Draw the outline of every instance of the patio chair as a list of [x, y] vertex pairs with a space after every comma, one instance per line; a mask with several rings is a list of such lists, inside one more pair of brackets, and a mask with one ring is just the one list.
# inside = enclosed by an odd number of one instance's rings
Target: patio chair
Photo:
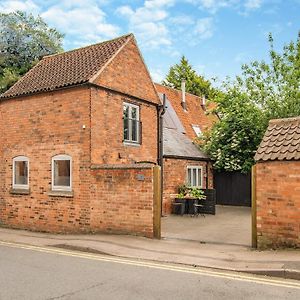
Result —
[[204, 205], [202, 204], [197, 203], [199, 202], [195, 202], [194, 205], [194, 214], [195, 216], [199, 216], [199, 214], [204, 217], [205, 217], [204, 213], [201, 213], [199, 212], [202, 207], [204, 207]]

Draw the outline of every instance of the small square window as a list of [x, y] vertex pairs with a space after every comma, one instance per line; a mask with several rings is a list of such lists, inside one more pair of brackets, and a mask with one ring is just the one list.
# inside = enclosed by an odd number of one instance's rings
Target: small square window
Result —
[[202, 170], [203, 170], [201, 166], [188, 166], [187, 169], [187, 185], [191, 187], [203, 188], [203, 174]]
[[52, 190], [57, 191], [71, 191], [72, 189], [72, 160], [70, 156], [66, 155], [58, 155], [52, 158]]
[[13, 159], [13, 188], [16, 189], [29, 189], [29, 160], [27, 157], [23, 156], [18, 156]]

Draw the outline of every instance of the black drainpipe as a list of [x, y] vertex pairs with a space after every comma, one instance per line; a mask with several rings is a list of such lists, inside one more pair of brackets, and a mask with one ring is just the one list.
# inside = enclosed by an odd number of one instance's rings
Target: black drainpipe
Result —
[[161, 169], [161, 215], [162, 215], [163, 195], [163, 150], [163, 115], [165, 114], [166, 100], [166, 96], [167, 95], [163, 94], [163, 104], [159, 106], [158, 111], [159, 116], [158, 119], [158, 164], [160, 165]]

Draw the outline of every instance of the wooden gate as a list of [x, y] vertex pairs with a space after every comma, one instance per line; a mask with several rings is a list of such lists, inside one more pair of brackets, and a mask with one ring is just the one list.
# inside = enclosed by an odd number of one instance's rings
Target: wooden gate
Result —
[[214, 177], [214, 184], [216, 191], [216, 203], [222, 205], [245, 206], [251, 207], [251, 173], [245, 174], [238, 172], [215, 172]]

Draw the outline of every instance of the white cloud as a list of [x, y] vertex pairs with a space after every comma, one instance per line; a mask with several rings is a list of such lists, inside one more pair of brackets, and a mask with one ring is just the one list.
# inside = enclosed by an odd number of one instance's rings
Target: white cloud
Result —
[[0, 4], [0, 12], [4, 13], [8, 13], [13, 12], [18, 10], [25, 11], [31, 13], [38, 13], [39, 11], [39, 9], [35, 2], [31, 0], [21, 1], [14, 0], [16, 1], [14, 1], [8, 0], [1, 3]]
[[194, 28], [194, 36], [200, 39], [207, 39], [212, 37], [213, 35], [213, 18], [207, 17], [209, 18], [204, 18], [197, 20], [196, 24]]
[[168, 46], [172, 44], [170, 33], [166, 24], [166, 22], [168, 15], [166, 8], [171, 6], [176, 2], [173, 0], [146, 0], [143, 6], [134, 9], [128, 5], [117, 8], [116, 13], [119, 14], [127, 19], [129, 24], [129, 30], [133, 32], [141, 43], [142, 47], [153, 48], [157, 48], [161, 46]]
[[246, 9], [251, 10], [258, 9], [260, 8], [262, 4], [262, 0], [247, 0], [244, 5]]
[[95, 1], [89, 1], [78, 0], [74, 1], [62, 1], [58, 4], [50, 7], [40, 15], [46, 20], [49, 25], [53, 26], [67, 35], [69, 42], [68, 46], [73, 46], [71, 45], [82, 46], [88, 44], [99, 42], [104, 39], [115, 37], [119, 34], [120, 29], [115, 25], [111, 24], [106, 21], [106, 15], [98, 6]]
[[212, 13], [216, 13], [219, 9], [223, 8], [230, 7], [237, 5], [239, 2], [239, 0], [186, 0], [189, 2], [200, 7], [202, 9], [208, 10], [208, 11]]
[[159, 83], [163, 80], [165, 76], [164, 76], [163, 72], [159, 69], [150, 69], [150, 73], [153, 81]]

